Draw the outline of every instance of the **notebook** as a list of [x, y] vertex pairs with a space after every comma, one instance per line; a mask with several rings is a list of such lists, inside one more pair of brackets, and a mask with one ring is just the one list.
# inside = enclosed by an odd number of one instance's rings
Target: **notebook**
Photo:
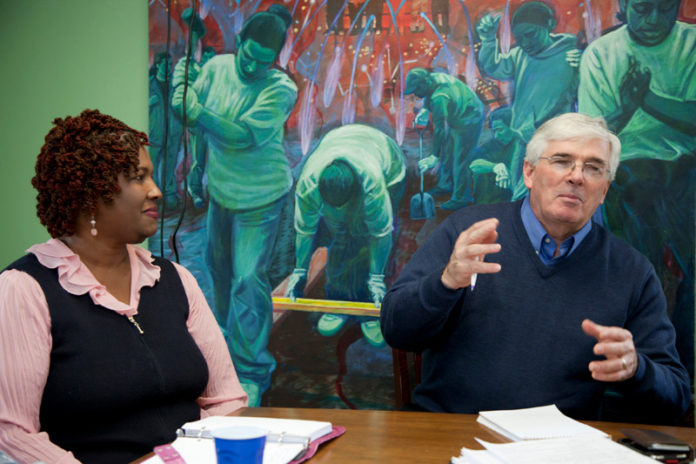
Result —
[[609, 437], [606, 433], [570, 418], [566, 416], [554, 405], [512, 410], [480, 411], [477, 422], [514, 441], [555, 438], [588, 436], [589, 437]]
[[[245, 426], [262, 428], [269, 431], [264, 452], [263, 464], [279, 464], [298, 463], [310, 458], [317, 450], [319, 444], [340, 435], [346, 430], [342, 427], [334, 426], [329, 422], [304, 420], [252, 417], [211, 416], [200, 420], [184, 424], [177, 432], [178, 437], [171, 445], [178, 453], [185, 463], [192, 464], [213, 464], [217, 461], [215, 452], [214, 441], [211, 434], [214, 430], [231, 426]], [[163, 460], [156, 455], [143, 462], [143, 464], [164, 464]]]

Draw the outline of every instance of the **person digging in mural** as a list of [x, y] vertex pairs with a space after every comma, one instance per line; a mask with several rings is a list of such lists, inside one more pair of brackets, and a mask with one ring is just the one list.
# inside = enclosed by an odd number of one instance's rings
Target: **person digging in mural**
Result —
[[[204, 65], [194, 83], [187, 90], [186, 107], [189, 129], [199, 137], [204, 137], [208, 147], [207, 169], [209, 198], [207, 232], [207, 257], [214, 283], [214, 308], [219, 324], [223, 327], [228, 345], [243, 387], [248, 393], [250, 406], [259, 406], [262, 393], [268, 388], [276, 362], [267, 347], [272, 321], [271, 288], [267, 273], [285, 197], [292, 185], [292, 177], [283, 147], [284, 127], [297, 98], [297, 87], [286, 74], [272, 67], [286, 40], [286, 26], [281, 18], [270, 12], [258, 12], [247, 20], [237, 38], [237, 53], [214, 56]], [[174, 90], [172, 106], [181, 115], [183, 105], [183, 85]], [[184, 72], [180, 61], [177, 67], [181, 76]]]
[[[677, 21], [681, 1], [676, 0], [620, 0], [620, 15], [626, 24], [592, 42], [583, 55], [580, 68], [579, 110], [591, 115], [605, 117], [622, 142], [622, 166], [617, 175], [617, 181], [609, 191], [604, 209], [608, 226], [648, 256], [660, 275], [671, 274], [680, 278], [672, 318], [677, 330], [677, 345], [681, 359], [694, 376], [694, 253], [696, 161], [696, 25]], [[665, 263], [670, 261], [675, 263], [669, 270]]]
[[473, 155], [474, 159], [470, 165], [474, 180], [474, 198], [476, 204], [494, 203], [522, 198], [527, 194], [522, 177], [516, 174], [522, 172], [524, 149], [520, 140], [511, 129], [510, 125], [512, 113], [510, 107], [501, 107], [491, 112], [489, 116], [489, 123], [493, 136], [489, 141], [478, 147]]
[[157, 232], [158, 206], [162, 194], [153, 179], [153, 166], [146, 150], [147, 136], [114, 118], [94, 110], [85, 110], [78, 116], [55, 119], [38, 156], [32, 184], [37, 190], [37, 216], [53, 238], [35, 246], [0, 274], [0, 448], [21, 463], [97, 464], [130, 462], [175, 439], [178, 426], [208, 415], [225, 415], [247, 405], [247, 396], [241, 387], [222, 334], [199, 286], [189, 271], [136, 245]]
[[591, 220], [594, 210], [602, 203], [619, 164], [621, 144], [602, 119], [570, 112], [543, 123], [527, 146], [523, 172], [529, 195], [520, 201], [470, 207], [449, 215], [419, 248], [386, 294], [380, 311], [384, 339], [395, 348], [422, 353], [422, 379], [412, 397], [418, 408], [439, 412], [474, 413], [481, 410], [512, 409], [554, 404], [567, 415], [581, 419], [600, 419], [606, 389], [611, 388], [623, 394], [623, 403], [632, 405], [630, 422], [677, 422], [691, 400], [688, 375], [675, 349], [675, 331], [666, 314], [666, 300], [654, 269], [647, 258]]
[[452, 210], [464, 207], [472, 202], [471, 186], [470, 155], [478, 143], [483, 121], [483, 105], [479, 98], [460, 80], [445, 73], [430, 72], [424, 68], [413, 68], [407, 73], [404, 95], [414, 94], [417, 98], [424, 98], [423, 107], [431, 113], [433, 128], [433, 138], [431, 154], [418, 162], [420, 172], [428, 171], [440, 160], [439, 180], [436, 187], [428, 192], [431, 196], [441, 196], [451, 193], [450, 200], [442, 204], [441, 209]]
[[[329, 131], [308, 158], [298, 179], [295, 193], [296, 267], [289, 280], [286, 295], [294, 299], [303, 295], [310, 259], [313, 251], [320, 220], [324, 222], [330, 235], [326, 268], [326, 297], [330, 299], [352, 301], [370, 301], [379, 307], [386, 291], [384, 279], [386, 264], [392, 248], [393, 223], [404, 189], [405, 167], [403, 155], [396, 141], [374, 128], [358, 124], [351, 124]], [[345, 315], [326, 313], [320, 319], [317, 327], [320, 334], [330, 336], [338, 332], [349, 318]], [[376, 318], [363, 318], [361, 322], [361, 329], [366, 340], [373, 346], [380, 347], [385, 344]]]
[[[553, 9], [543, 2], [533, 1], [520, 5], [513, 15], [511, 25], [516, 44], [508, 53], [501, 53], [497, 37], [500, 18], [488, 14], [481, 19], [475, 28], [482, 43], [477, 56], [481, 70], [494, 79], [514, 81], [514, 90], [511, 104], [512, 116], [510, 127], [519, 139], [523, 149], [535, 131], [542, 123], [556, 115], [572, 111], [576, 100], [580, 52], [577, 48], [577, 38], [571, 34], [557, 34], [551, 33], [556, 26]], [[521, 165], [520, 171], [513, 174], [516, 178], [522, 178]], [[522, 195], [526, 194], [523, 188]]]

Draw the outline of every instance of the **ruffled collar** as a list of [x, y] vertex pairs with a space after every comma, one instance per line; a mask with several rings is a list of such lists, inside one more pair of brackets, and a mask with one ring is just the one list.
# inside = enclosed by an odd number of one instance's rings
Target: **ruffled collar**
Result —
[[64, 290], [73, 295], [82, 295], [88, 292], [93, 303], [127, 316], [136, 315], [140, 297], [140, 290], [144, 287], [152, 287], [160, 278], [160, 268], [153, 263], [154, 260], [150, 252], [137, 245], [127, 245], [131, 270], [131, 285], [130, 304], [126, 304], [118, 300], [96, 279], [88, 268], [72, 250], [59, 239], [51, 239], [46, 242], [32, 246], [27, 252], [34, 254], [42, 265], [49, 268], [58, 270], [59, 283]]

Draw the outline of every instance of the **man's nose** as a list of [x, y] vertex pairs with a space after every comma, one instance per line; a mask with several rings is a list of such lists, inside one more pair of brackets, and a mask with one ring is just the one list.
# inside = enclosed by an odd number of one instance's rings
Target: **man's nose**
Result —
[[576, 183], [583, 183], [584, 181], [583, 164], [576, 161], [573, 165], [568, 175], [571, 182]]

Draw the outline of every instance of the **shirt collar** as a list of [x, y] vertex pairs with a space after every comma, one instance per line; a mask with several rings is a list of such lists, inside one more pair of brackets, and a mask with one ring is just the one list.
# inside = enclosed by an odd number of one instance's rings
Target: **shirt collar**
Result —
[[[572, 254], [579, 245], [589, 233], [592, 227], [592, 221], [590, 220], [578, 231], [561, 244], [561, 255], [553, 260], [552, 255], [555, 248], [555, 241], [550, 237], [545, 229], [534, 213], [530, 205], [529, 196], [525, 196], [521, 208], [521, 218], [526, 231], [531, 242], [540, 259], [547, 265], [551, 262], [560, 260]], [[544, 246], [551, 252], [544, 252]], [[548, 243], [546, 239], [550, 240]]]

